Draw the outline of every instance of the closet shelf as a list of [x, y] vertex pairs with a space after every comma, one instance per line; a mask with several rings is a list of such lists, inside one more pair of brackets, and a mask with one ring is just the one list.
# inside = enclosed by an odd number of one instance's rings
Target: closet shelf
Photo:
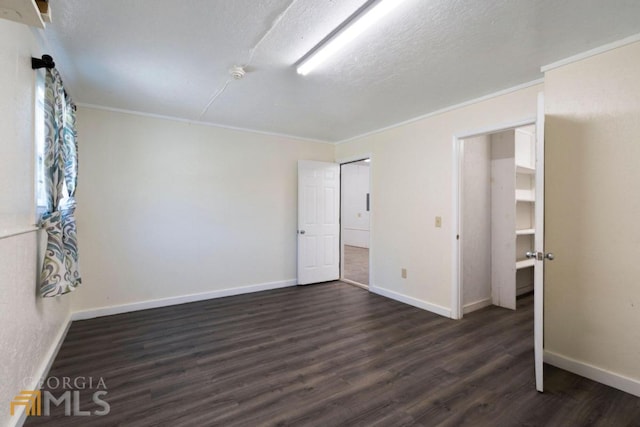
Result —
[[533, 235], [535, 234], [535, 230], [534, 228], [530, 228], [528, 229], [524, 229], [516, 230], [516, 235], [520, 236], [521, 235]]
[[535, 197], [531, 196], [517, 195], [516, 198], [516, 202], [521, 202], [534, 203], [535, 201]]
[[45, 22], [41, 13], [35, 0], [0, 0], [0, 18], [2, 18], [21, 23], [30, 26], [42, 29], [45, 29]]
[[516, 262], [516, 270], [532, 267], [533, 267], [535, 263], [535, 259], [523, 259], [525, 260], [520, 260]]
[[535, 169], [531, 168], [526, 166], [516, 165], [516, 173], [523, 174], [534, 175], [535, 173]]

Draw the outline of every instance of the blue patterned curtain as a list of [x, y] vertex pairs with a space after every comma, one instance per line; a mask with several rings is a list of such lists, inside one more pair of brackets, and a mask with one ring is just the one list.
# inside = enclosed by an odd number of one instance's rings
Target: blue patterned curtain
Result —
[[65, 91], [58, 71], [54, 68], [46, 70], [45, 87], [45, 148], [44, 153], [45, 185], [47, 196], [47, 209], [42, 218], [41, 226], [47, 233], [47, 246], [40, 278], [40, 292], [43, 297], [52, 297], [68, 293], [74, 290], [81, 282], [78, 266], [78, 253], [74, 213], [75, 209], [75, 193], [77, 181], [78, 161], [77, 148], [75, 106]]

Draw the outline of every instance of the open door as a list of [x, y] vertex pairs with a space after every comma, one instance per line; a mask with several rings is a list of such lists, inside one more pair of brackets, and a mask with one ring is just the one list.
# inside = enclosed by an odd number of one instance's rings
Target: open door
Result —
[[353, 161], [341, 164], [341, 211], [340, 215], [341, 229], [341, 280], [353, 285], [367, 289], [369, 284], [370, 254], [370, 159], [366, 159]]
[[545, 124], [544, 107], [544, 96], [541, 92], [538, 96], [538, 102], [536, 132], [537, 137], [536, 146], [535, 211], [535, 252], [534, 276], [534, 346], [536, 389], [540, 392], [544, 392], [543, 371], [543, 344], [544, 284], [544, 259], [553, 260], [553, 254], [545, 254], [544, 249], [544, 128]]
[[340, 224], [339, 220], [340, 198], [340, 169], [339, 164], [313, 161], [298, 161], [298, 228], [297, 232], [298, 246], [298, 285], [338, 280], [340, 275], [339, 261], [340, 243]]

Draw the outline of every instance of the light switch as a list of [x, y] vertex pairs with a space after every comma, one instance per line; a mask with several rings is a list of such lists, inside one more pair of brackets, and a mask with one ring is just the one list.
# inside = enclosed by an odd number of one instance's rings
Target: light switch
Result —
[[442, 218], [440, 216], [436, 216], [435, 219], [435, 227], [440, 228], [441, 228], [442, 224]]
[[357, 215], [358, 218], [361, 218], [362, 214], [359, 212]]
[[406, 279], [407, 277], [407, 272], [406, 268], [402, 268], [401, 271], [401, 278]]

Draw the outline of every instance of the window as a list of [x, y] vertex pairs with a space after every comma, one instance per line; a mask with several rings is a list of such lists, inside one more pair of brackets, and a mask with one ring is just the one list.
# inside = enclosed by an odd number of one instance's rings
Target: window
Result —
[[[68, 208], [69, 197], [65, 179], [62, 176], [62, 197], [58, 202], [58, 206], [49, 206], [50, 198], [49, 191], [56, 191], [47, 185], [47, 173], [45, 161], [47, 120], [52, 120], [52, 117], [47, 117], [45, 97], [46, 87], [45, 70], [38, 70], [36, 74], [35, 107], [35, 134], [34, 138], [35, 142], [35, 187], [36, 223], [40, 222], [45, 214], [53, 211], [62, 210]], [[62, 115], [66, 114], [63, 110]]]
[[45, 143], [45, 85], [44, 70], [38, 70], [36, 74], [35, 109], [35, 191], [36, 213], [36, 222], [40, 221], [43, 214], [47, 212], [47, 199], [45, 183], [45, 167], [44, 163]]

